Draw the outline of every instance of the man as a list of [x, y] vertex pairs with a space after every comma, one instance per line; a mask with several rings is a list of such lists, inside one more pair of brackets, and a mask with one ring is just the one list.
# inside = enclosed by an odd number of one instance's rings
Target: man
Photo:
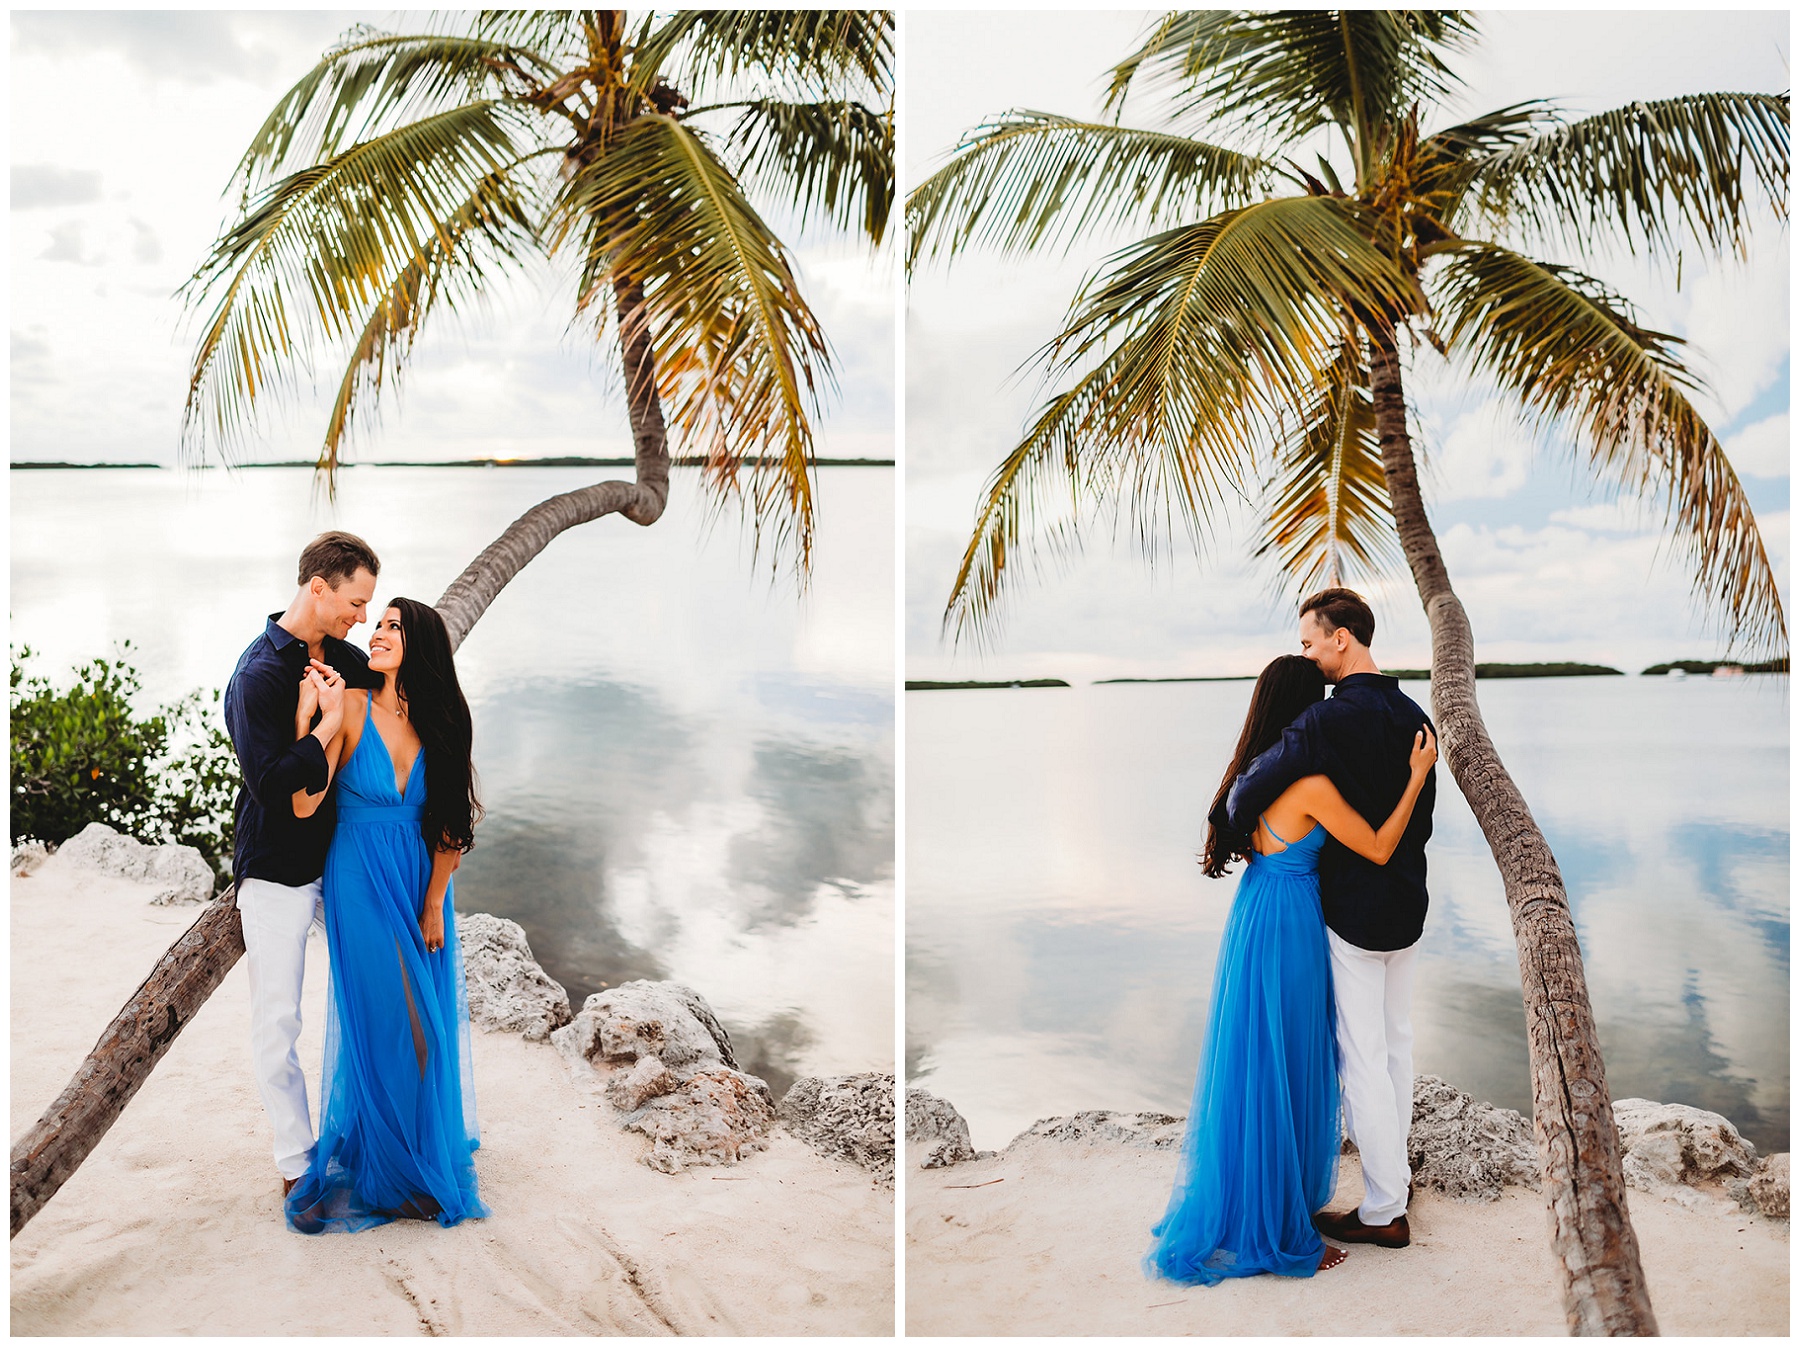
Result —
[[[299, 556], [297, 592], [284, 613], [270, 615], [264, 630], [242, 655], [226, 688], [223, 711], [244, 779], [237, 798], [233, 868], [250, 980], [253, 1069], [274, 1133], [274, 1159], [286, 1192], [309, 1166], [314, 1139], [306, 1086], [296, 1053], [307, 936], [315, 922], [322, 924], [322, 872], [335, 818], [335, 801], [329, 796], [310, 817], [296, 818], [291, 803], [295, 790], [318, 794], [329, 783], [325, 747], [341, 726], [345, 686], [369, 687], [380, 681], [367, 670], [367, 656], [343, 640], [355, 625], [366, 620], [380, 564], [368, 544], [349, 533], [332, 531], [313, 539]], [[301, 679], [308, 668], [317, 668], [327, 684], [319, 695], [319, 719], [311, 733], [296, 736]]]
[[[1426, 779], [1398, 848], [1385, 866], [1379, 866], [1328, 838], [1320, 855], [1320, 888], [1330, 950], [1345, 1123], [1361, 1157], [1366, 1195], [1356, 1210], [1314, 1216], [1320, 1232], [1339, 1240], [1405, 1248], [1410, 1239], [1406, 1213], [1410, 1184], [1407, 1145], [1413, 1098], [1410, 1007], [1415, 957], [1427, 907], [1425, 845], [1430, 835], [1435, 776]], [[1413, 736], [1430, 719], [1398, 686], [1398, 680], [1381, 674], [1369, 651], [1375, 628], [1373, 612], [1355, 592], [1333, 587], [1303, 601], [1299, 621], [1302, 651], [1335, 687], [1334, 695], [1309, 709], [1236, 780], [1215, 823], [1248, 835], [1262, 812], [1296, 779], [1322, 772], [1373, 828], [1385, 821], [1407, 787]]]

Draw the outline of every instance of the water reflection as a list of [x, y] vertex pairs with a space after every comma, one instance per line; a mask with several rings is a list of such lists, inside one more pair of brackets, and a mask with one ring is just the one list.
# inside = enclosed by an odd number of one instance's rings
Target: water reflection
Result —
[[[679, 979], [701, 990], [733, 1033], [742, 1059], [780, 1090], [797, 1074], [887, 1069], [892, 1061], [893, 880], [892, 471], [824, 468], [812, 587], [803, 600], [751, 574], [751, 560], [727, 526], [706, 526], [693, 472], [679, 469], [667, 516], [652, 530], [604, 520], [563, 535], [507, 586], [457, 655], [475, 722], [475, 755], [487, 817], [457, 881], [460, 903], [519, 920], [543, 963], [579, 1003], [589, 992], [636, 977]], [[384, 559], [381, 594], [437, 595], [474, 552], [538, 499], [590, 481], [593, 470], [355, 469], [345, 472], [335, 506], [315, 496], [306, 470], [273, 469], [240, 474], [101, 471], [12, 473], [12, 636], [35, 646], [52, 675], [131, 638], [151, 700], [220, 685], [263, 616], [292, 593], [294, 553], [317, 530], [340, 526], [370, 538]], [[178, 621], [170, 619], [169, 594], [183, 595]]]
[[[1191, 861], [1203, 834], [1205, 808], [1241, 723], [1248, 683], [1081, 688], [1052, 692], [931, 692], [909, 696], [908, 1076], [953, 1100], [969, 1117], [979, 1146], [998, 1146], [1039, 1116], [1099, 1107], [1186, 1110], [1205, 1024], [1214, 957], [1234, 881], [1205, 881]], [[1481, 696], [1490, 728], [1556, 853], [1569, 888], [1613, 1094], [1683, 1102], [1725, 1113], [1764, 1150], [1788, 1148], [1788, 884], [1785, 679], [1747, 679], [1728, 684], [1609, 679], [1484, 683]], [[1530, 1084], [1514, 941], [1499, 876], [1472, 816], [1444, 772], [1430, 854], [1432, 907], [1421, 952], [1416, 997], [1417, 1065], [1485, 1098], [1529, 1112]]]

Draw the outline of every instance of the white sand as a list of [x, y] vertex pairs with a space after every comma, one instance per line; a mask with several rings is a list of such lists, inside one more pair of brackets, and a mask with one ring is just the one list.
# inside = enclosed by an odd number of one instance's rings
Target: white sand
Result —
[[[1353, 1245], [1345, 1264], [1309, 1279], [1256, 1277], [1191, 1288], [1147, 1279], [1138, 1269], [1150, 1228], [1162, 1213], [1173, 1178], [1175, 1155], [1113, 1145], [1068, 1144], [1034, 1138], [993, 1158], [925, 1172], [916, 1168], [926, 1148], [911, 1146], [907, 1172], [907, 1331], [909, 1335], [1370, 1335], [1566, 1335], [1542, 1203], [1535, 1192], [1514, 1188], [1492, 1204], [1463, 1204], [1429, 1193], [1417, 1196], [1409, 1216], [1413, 1244], [1402, 1251]], [[1629, 1204], [1660, 1329], [1664, 1335], [1767, 1335], [1788, 1333], [1788, 1224], [1715, 1208], [1705, 1215], [1633, 1191]], [[1335, 1210], [1361, 1197], [1360, 1169], [1351, 1156], [1344, 1161]]]
[[[353, 1235], [301, 1236], [285, 1230], [266, 1120], [249, 1073], [247, 972], [240, 961], [84, 1165], [11, 1244], [11, 1329], [14, 1334], [890, 1334], [893, 1324], [893, 1196], [852, 1165], [830, 1162], [779, 1130], [769, 1150], [734, 1167], [663, 1176], [638, 1163], [649, 1142], [620, 1130], [606, 1107], [575, 1089], [554, 1049], [508, 1034], [474, 1032], [474, 1068], [484, 1138], [476, 1168], [492, 1217], [451, 1228], [401, 1221]], [[58, 1094], [104, 1027], [197, 909], [149, 907], [144, 886], [61, 865], [54, 856], [33, 876], [12, 881], [12, 1135], [17, 1138]], [[316, 1096], [327, 976], [322, 939], [309, 950], [302, 1057]]]

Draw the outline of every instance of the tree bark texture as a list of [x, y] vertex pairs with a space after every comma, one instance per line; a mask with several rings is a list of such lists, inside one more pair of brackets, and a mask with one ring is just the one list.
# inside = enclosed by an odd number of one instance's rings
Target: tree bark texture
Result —
[[229, 889], [209, 905], [165, 954], [105, 1031], [64, 1090], [33, 1127], [13, 1145], [11, 1160], [11, 1235], [16, 1236], [90, 1154], [179, 1034], [243, 954], [244, 944], [234, 890]]
[[[245, 949], [233, 892], [215, 901], [163, 956], [147, 980], [111, 1024], [58, 1099], [12, 1152], [12, 1235], [16, 1235], [93, 1150], [186, 1023], [222, 981]], [[669, 484], [666, 432], [641, 284], [621, 282], [616, 293], [630, 420], [634, 438], [635, 482], [607, 481], [548, 499], [523, 514], [452, 583], [436, 606], [446, 622], [455, 648], [506, 584], [562, 531], [614, 512], [647, 527], [665, 510]]]
[[617, 292], [617, 308], [623, 354], [628, 408], [634, 441], [635, 482], [606, 481], [545, 500], [517, 519], [455, 579], [435, 605], [448, 626], [453, 649], [459, 646], [470, 629], [507, 583], [560, 533], [613, 512], [645, 527], [657, 521], [667, 502], [669, 462], [665, 426], [641, 283], [620, 283]]
[[1522, 795], [1501, 762], [1483, 723], [1476, 696], [1473, 637], [1466, 613], [1455, 594], [1424, 509], [1407, 427], [1401, 367], [1392, 334], [1371, 338], [1371, 386], [1382, 458], [1399, 537], [1429, 621], [1432, 636], [1431, 701], [1446, 762], [1483, 831], [1502, 876], [1514, 928], [1527, 1024], [1536, 1135], [1552, 1245], [1561, 1276], [1564, 1307], [1571, 1332], [1578, 1335], [1645, 1335], [1658, 1333], [1626, 1201], [1619, 1142], [1573, 921], [1560, 870]]

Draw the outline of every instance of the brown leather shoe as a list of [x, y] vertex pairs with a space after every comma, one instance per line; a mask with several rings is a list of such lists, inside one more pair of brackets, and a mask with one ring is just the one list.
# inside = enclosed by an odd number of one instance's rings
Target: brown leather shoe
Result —
[[1406, 1216], [1402, 1215], [1382, 1226], [1368, 1226], [1361, 1221], [1355, 1209], [1343, 1213], [1319, 1212], [1312, 1217], [1315, 1227], [1326, 1237], [1345, 1243], [1367, 1243], [1390, 1249], [1404, 1248], [1410, 1244], [1410, 1234]]

